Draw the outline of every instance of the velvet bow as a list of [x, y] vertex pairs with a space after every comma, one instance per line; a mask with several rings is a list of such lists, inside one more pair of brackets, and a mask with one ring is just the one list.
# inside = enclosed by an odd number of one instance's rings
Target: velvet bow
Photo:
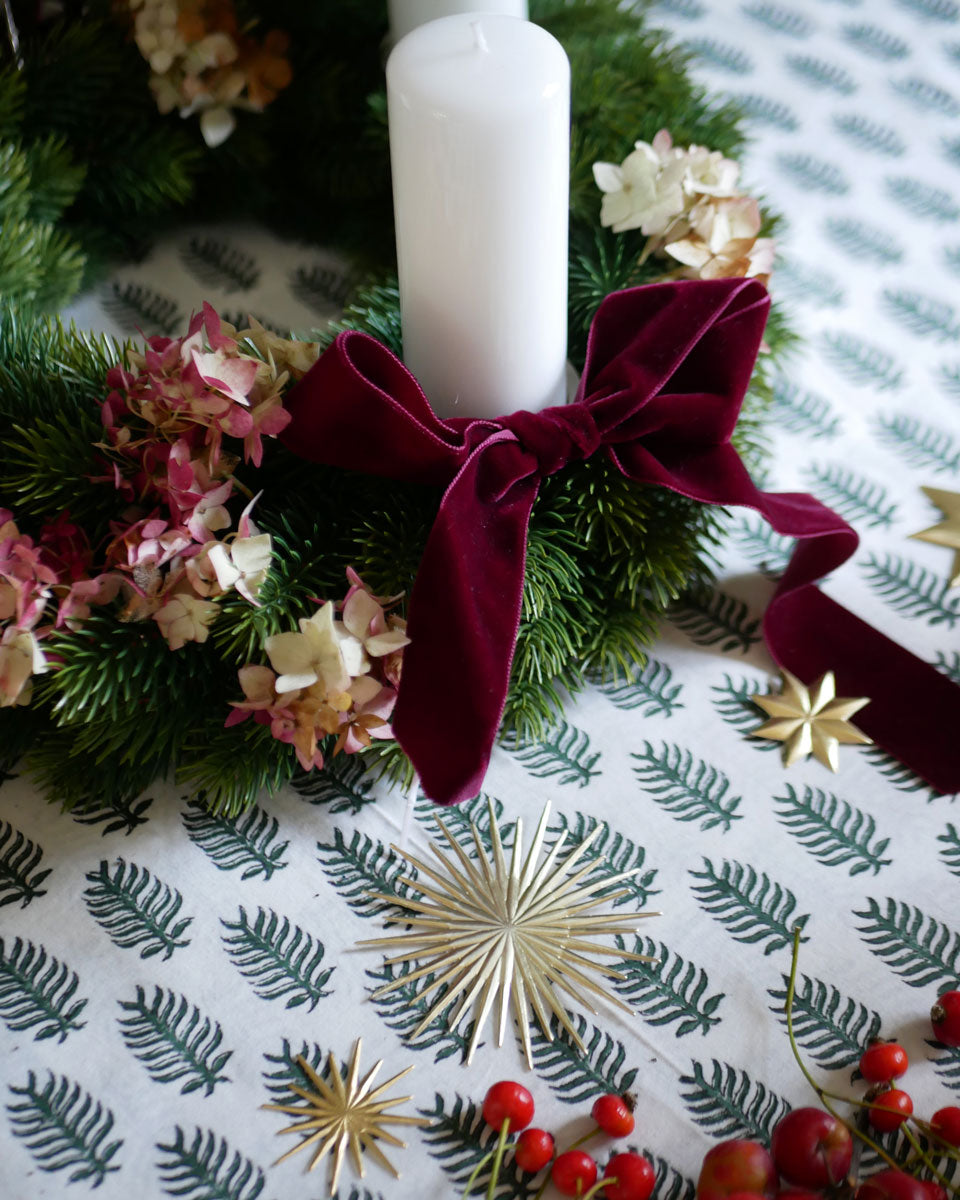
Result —
[[[851, 556], [859, 539], [848, 523], [807, 494], [766, 494], [756, 489], [730, 440], [754, 364], [770, 305], [766, 290], [752, 279], [661, 283], [612, 294], [601, 304], [591, 329], [586, 361], [575, 403], [534, 413], [519, 412], [495, 419], [438, 419], [414, 377], [386, 347], [359, 331], [341, 334], [285, 399], [293, 418], [281, 438], [290, 449], [312, 461], [445, 488], [408, 605], [408, 646], [392, 728], [431, 799], [454, 803], [479, 792], [504, 707], [521, 610], [527, 527], [541, 478], [602, 449], [625, 475], [641, 484], [662, 486], [704, 503], [749, 506], [763, 514], [777, 532], [801, 539], [765, 616], [764, 632], [775, 660], [804, 680], [834, 669], [839, 693], [872, 698], [856, 721], [863, 730], [945, 792], [960, 789], [960, 763], [947, 722], [960, 729], [960, 688], [822, 595], [812, 584]], [[449, 694], [451, 673], [461, 682], [456, 695]]]

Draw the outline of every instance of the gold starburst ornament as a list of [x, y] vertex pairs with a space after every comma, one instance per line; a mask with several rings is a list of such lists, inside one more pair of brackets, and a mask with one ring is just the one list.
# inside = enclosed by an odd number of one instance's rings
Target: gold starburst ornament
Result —
[[610, 875], [598, 871], [598, 859], [587, 851], [606, 826], [601, 823], [565, 856], [567, 833], [563, 832], [549, 849], [544, 850], [550, 806], [545, 806], [528, 852], [523, 854], [523, 823], [518, 818], [508, 863], [492, 806], [489, 810], [489, 853], [475, 824], [471, 823], [472, 855], [461, 846], [438, 815], [434, 817], [452, 856], [431, 842], [434, 865], [392, 847], [417, 868], [419, 879], [400, 877], [422, 900], [378, 895], [378, 899], [403, 908], [404, 933], [359, 943], [395, 951], [386, 964], [414, 964], [413, 969], [373, 992], [374, 999], [430, 975], [418, 998], [431, 996], [429, 1010], [410, 1036], [414, 1038], [449, 1009], [448, 1026], [454, 1030], [474, 1012], [476, 1018], [465, 1061], [471, 1062], [483, 1027], [497, 1003], [497, 1044], [502, 1046], [510, 1011], [515, 1018], [528, 1065], [532, 1067], [530, 1010], [546, 1039], [551, 1041], [550, 1014], [578, 1047], [586, 1049], [567, 1012], [564, 995], [595, 1014], [594, 998], [602, 997], [623, 1011], [632, 1012], [604, 983], [624, 979], [624, 974], [594, 959], [608, 956], [623, 961], [648, 961], [652, 959], [603, 944], [598, 937], [635, 931], [640, 919], [660, 914], [647, 912], [601, 913], [591, 911], [632, 894], [627, 888], [609, 893], [610, 887], [636, 874], [641, 867]]
[[393, 1085], [414, 1068], [408, 1067], [374, 1089], [373, 1082], [384, 1061], [380, 1059], [360, 1081], [359, 1066], [362, 1041], [358, 1039], [354, 1046], [349, 1066], [345, 1076], [332, 1051], [329, 1057], [328, 1084], [301, 1055], [295, 1060], [315, 1089], [310, 1090], [291, 1083], [290, 1090], [306, 1102], [300, 1105], [267, 1104], [262, 1107], [302, 1118], [278, 1132], [306, 1134], [299, 1143], [276, 1160], [276, 1165], [303, 1149], [317, 1145], [308, 1170], [312, 1170], [330, 1153], [329, 1197], [334, 1197], [345, 1157], [348, 1150], [360, 1177], [364, 1176], [363, 1154], [367, 1153], [398, 1179], [400, 1175], [377, 1144], [381, 1140], [404, 1149], [406, 1144], [386, 1129], [387, 1125], [426, 1126], [429, 1119], [389, 1114], [386, 1110], [410, 1100], [410, 1096], [388, 1099], [381, 1098]]
[[960, 586], [960, 494], [939, 489], [923, 487], [922, 490], [929, 500], [942, 511], [945, 519], [935, 525], [909, 536], [915, 539], [950, 548], [955, 551], [949, 586], [954, 587]]
[[783, 762], [787, 767], [812, 755], [835, 773], [838, 769], [838, 744], [872, 744], [872, 740], [849, 722], [850, 718], [869, 702], [868, 698], [837, 698], [833, 671], [828, 671], [808, 687], [786, 670], [782, 670], [783, 688], [779, 694], [755, 695], [751, 698], [771, 719], [752, 732], [751, 736], [783, 742]]

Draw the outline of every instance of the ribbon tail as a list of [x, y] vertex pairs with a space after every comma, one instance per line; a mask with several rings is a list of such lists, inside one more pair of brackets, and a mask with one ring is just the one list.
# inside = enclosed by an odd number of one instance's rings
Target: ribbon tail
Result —
[[456, 803], [479, 794], [505, 705], [522, 603], [527, 530], [539, 480], [534, 474], [516, 480], [498, 496], [491, 496], [489, 472], [485, 468], [488, 447], [481, 447], [470, 457], [448, 487], [427, 542], [410, 599], [407, 631], [412, 643], [405, 649], [402, 680], [392, 722], [393, 733], [416, 769], [426, 796], [443, 805]]

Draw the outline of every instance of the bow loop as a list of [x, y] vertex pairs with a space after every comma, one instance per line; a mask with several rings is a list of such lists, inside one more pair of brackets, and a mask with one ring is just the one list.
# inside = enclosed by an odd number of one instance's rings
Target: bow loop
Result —
[[542, 477], [555, 473], [572, 461], [589, 458], [601, 445], [601, 435], [588, 405], [576, 404], [563, 407], [553, 407], [537, 412], [519, 411], [500, 419], [499, 424], [513, 433], [523, 449], [532, 454], [537, 460], [538, 474]]

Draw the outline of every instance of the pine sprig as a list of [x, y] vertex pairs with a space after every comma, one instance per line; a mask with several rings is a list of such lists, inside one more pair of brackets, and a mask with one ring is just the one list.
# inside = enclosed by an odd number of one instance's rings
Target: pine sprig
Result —
[[681, 1076], [682, 1097], [695, 1123], [710, 1131], [713, 1138], [745, 1137], [768, 1143], [774, 1126], [789, 1109], [789, 1104], [762, 1081], [752, 1079], [746, 1072], [713, 1059], [709, 1075], [701, 1063], [693, 1061], [693, 1074]]
[[721, 828], [723, 832], [729, 831], [733, 821], [741, 818], [742, 814], [737, 813], [741, 797], [728, 795], [729, 779], [717, 768], [693, 756], [690, 751], [664, 742], [659, 753], [650, 742], [645, 742], [643, 751], [631, 754], [635, 762], [634, 773], [653, 800], [681, 822], [699, 821], [701, 830]]
[[614, 908], [629, 903], [641, 909], [647, 905], [651, 896], [658, 894], [661, 889], [655, 887], [657, 873], [656, 869], [646, 869], [646, 850], [618, 830], [613, 829], [608, 823], [588, 814], [577, 812], [572, 823], [565, 814], [558, 814], [557, 819], [548, 826], [549, 845], [554, 845], [561, 834], [566, 833], [568, 837], [567, 845], [578, 845], [591, 835], [598, 824], [603, 828], [591, 845], [590, 856], [595, 865], [589, 876], [594, 883], [602, 877], [634, 870], [638, 872], [629, 878], [596, 891], [597, 898], [623, 892], [613, 903]]
[[219, 1023], [205, 1016], [183, 996], [155, 985], [153, 1000], [148, 1002], [144, 988], [137, 985], [135, 1001], [118, 1001], [126, 1016], [118, 1021], [124, 1041], [135, 1057], [143, 1063], [152, 1079], [160, 1084], [186, 1079], [179, 1091], [184, 1095], [202, 1088], [209, 1096], [217, 1084], [229, 1078], [221, 1073], [234, 1051], [220, 1051], [223, 1035]]
[[[766, 719], [767, 714], [753, 701], [752, 696], [765, 693], [768, 686], [762, 679], [741, 677], [738, 683], [730, 674], [724, 674], [724, 685], [715, 685], [710, 689], [717, 696], [712, 702], [718, 713], [724, 721], [745, 734], [752, 732]], [[775, 742], [762, 739], [751, 739], [747, 744], [758, 750], [768, 751], [778, 749]]]
[[876, 435], [880, 441], [910, 465], [937, 473], [960, 473], [960, 449], [950, 434], [943, 430], [923, 423], [915, 417], [905, 414], [884, 415], [879, 413], [875, 422]]
[[792, 944], [794, 929], [806, 927], [809, 915], [794, 917], [796, 898], [791, 891], [748, 864], [724, 860], [718, 871], [709, 859], [704, 858], [704, 870], [688, 872], [694, 880], [700, 880], [691, 888], [701, 906], [728, 930], [734, 939], [743, 943], [763, 945], [765, 955]]
[[886, 488], [867, 479], [839, 463], [827, 464], [815, 463], [804, 469], [803, 473], [814, 494], [849, 520], [862, 522], [870, 528], [890, 526], [893, 522], [898, 506], [888, 501], [888, 493]]
[[13, 941], [8, 950], [0, 937], [0, 1017], [13, 1032], [35, 1029], [34, 1038], [40, 1040], [56, 1037], [62, 1043], [70, 1031], [82, 1028], [86, 1023], [78, 1019], [88, 1000], [75, 997], [80, 983], [76, 973], [47, 953], [46, 949], [17, 937]]

